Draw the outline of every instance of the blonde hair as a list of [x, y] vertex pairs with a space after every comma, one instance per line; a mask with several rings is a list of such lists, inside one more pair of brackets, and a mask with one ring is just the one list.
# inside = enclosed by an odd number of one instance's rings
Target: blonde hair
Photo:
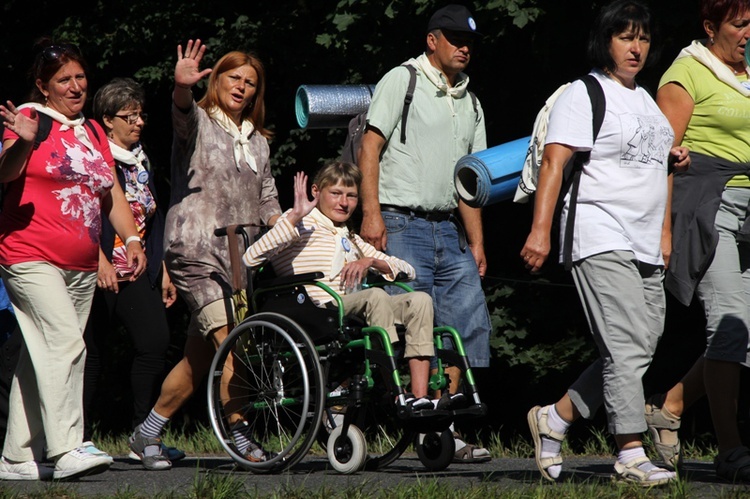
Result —
[[362, 179], [362, 174], [359, 168], [354, 164], [346, 162], [337, 161], [328, 164], [321, 168], [316, 174], [313, 180], [313, 184], [320, 190], [330, 185], [336, 185], [340, 181], [347, 187], [355, 186], [359, 192]]

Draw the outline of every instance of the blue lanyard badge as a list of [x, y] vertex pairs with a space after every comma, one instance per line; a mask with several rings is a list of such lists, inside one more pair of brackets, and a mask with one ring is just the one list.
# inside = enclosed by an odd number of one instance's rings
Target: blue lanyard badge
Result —
[[144, 170], [140, 170], [137, 176], [137, 181], [141, 184], [145, 184], [147, 183], [149, 179], [149, 175], [148, 171]]

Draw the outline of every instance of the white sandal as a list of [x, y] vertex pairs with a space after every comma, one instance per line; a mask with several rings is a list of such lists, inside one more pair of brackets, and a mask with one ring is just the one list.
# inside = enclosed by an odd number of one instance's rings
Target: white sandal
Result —
[[[650, 461], [647, 457], [642, 456], [632, 460], [626, 464], [622, 464], [617, 460], [614, 466], [616, 474], [613, 478], [617, 481], [622, 481], [634, 484], [643, 487], [650, 487], [664, 485], [676, 479], [676, 473], [663, 468], [655, 467], [649, 471], [642, 471], [639, 466]], [[658, 474], [665, 474], [670, 475], [657, 479], [653, 477]]]
[[551, 466], [562, 465], [563, 460], [560, 454], [552, 457], [542, 457], [542, 437], [558, 441], [562, 443], [565, 438], [565, 434], [556, 432], [550, 429], [547, 422], [549, 407], [534, 406], [527, 414], [527, 420], [531, 433], [535, 448], [535, 461], [540, 472], [545, 479], [553, 482], [557, 481], [547, 471]]

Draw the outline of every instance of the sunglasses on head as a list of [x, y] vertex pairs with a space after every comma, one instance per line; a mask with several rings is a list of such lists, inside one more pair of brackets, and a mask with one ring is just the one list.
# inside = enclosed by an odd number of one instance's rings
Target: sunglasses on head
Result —
[[65, 44], [51, 45], [43, 49], [41, 53], [46, 62], [58, 61], [63, 55], [73, 55], [80, 56], [80, 50], [75, 44]]

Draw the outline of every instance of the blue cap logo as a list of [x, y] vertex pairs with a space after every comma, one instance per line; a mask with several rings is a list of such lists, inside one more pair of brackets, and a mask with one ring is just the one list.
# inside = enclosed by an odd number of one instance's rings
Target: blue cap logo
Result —
[[469, 17], [468, 20], [469, 27], [470, 27], [472, 31], [476, 31], [477, 28], [475, 20], [474, 21], [473, 17]]

